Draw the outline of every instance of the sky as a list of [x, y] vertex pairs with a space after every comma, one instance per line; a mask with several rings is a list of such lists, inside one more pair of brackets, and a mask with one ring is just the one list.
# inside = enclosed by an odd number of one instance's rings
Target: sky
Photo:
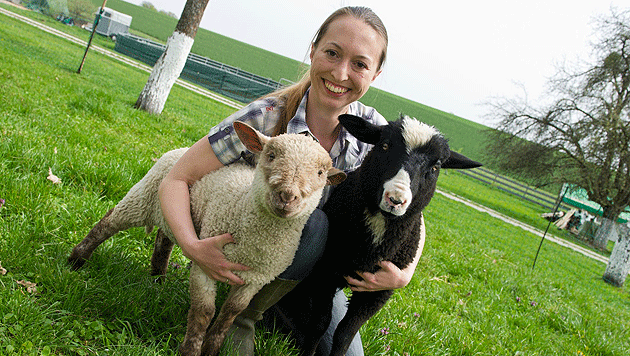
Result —
[[[588, 59], [593, 38], [594, 16], [609, 15], [612, 6], [620, 10], [630, 8], [630, 0], [442, 0], [366, 0], [362, 1], [334, 0], [301, 1], [293, 0], [210, 0], [203, 17], [200, 27], [302, 62], [307, 62], [310, 43], [322, 22], [340, 6], [359, 5], [371, 7], [386, 25], [389, 38], [388, 56], [382, 73], [373, 84], [377, 88], [464, 118], [490, 126], [493, 125], [487, 103], [497, 98], [514, 98], [526, 95], [531, 104], [544, 99], [546, 83], [557, 71], [558, 65], [574, 63], [579, 59]], [[158, 10], [170, 11], [180, 16], [186, 0], [124, 0], [138, 5], [145, 1], [152, 3]]]

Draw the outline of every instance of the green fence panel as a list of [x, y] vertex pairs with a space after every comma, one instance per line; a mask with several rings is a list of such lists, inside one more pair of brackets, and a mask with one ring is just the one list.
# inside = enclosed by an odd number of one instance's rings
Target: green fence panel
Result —
[[[243, 103], [248, 103], [281, 87], [280, 83], [210, 59], [190, 53], [180, 77], [208, 89]], [[120, 53], [131, 57], [151, 66], [155, 64], [165, 49], [164, 45], [133, 35], [125, 35], [117, 37], [115, 50]]]

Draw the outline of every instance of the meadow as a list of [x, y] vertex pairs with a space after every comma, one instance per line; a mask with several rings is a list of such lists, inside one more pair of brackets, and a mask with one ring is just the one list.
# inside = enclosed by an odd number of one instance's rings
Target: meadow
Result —
[[[161, 285], [148, 275], [153, 235], [147, 236], [141, 228], [119, 234], [102, 245], [83, 269], [73, 273], [65, 263], [70, 250], [152, 165], [154, 159], [170, 149], [188, 146], [207, 133], [209, 128], [234, 110], [175, 86], [162, 115], [153, 116], [132, 108], [149, 75], [91, 51], [81, 76], [75, 73], [85, 49], [0, 14], [0, 216], [0, 355], [174, 355], [183, 336], [188, 305], [187, 284], [187, 261], [176, 247], [167, 279]], [[530, 269], [540, 238], [437, 194], [426, 211], [427, 245], [410, 286], [397, 292], [388, 305], [361, 330], [367, 355], [627, 355], [630, 351], [630, 296], [626, 288], [613, 288], [601, 280], [605, 265], [548, 242], [544, 245], [535, 270]], [[439, 188], [500, 208], [506, 214], [541, 225], [536, 208], [452, 171], [440, 177]], [[286, 336], [260, 329], [257, 340], [260, 355], [296, 355]], [[47, 178], [50, 171], [61, 180], [56, 184]], [[50, 26], [65, 26], [40, 18]]]
[[[437, 127], [449, 138], [452, 149], [481, 161], [487, 127], [454, 115], [412, 101], [373, 87], [366, 94], [361, 101], [367, 105], [373, 106], [388, 119], [396, 119], [401, 113], [418, 118], [427, 123]], [[303, 63], [221, 35], [204, 29], [200, 28], [195, 38], [192, 52], [264, 77], [279, 81], [284, 78], [293, 81], [298, 80], [307, 67]], [[177, 24], [177, 20], [166, 15], [120, 0], [109, 0], [106, 6], [132, 16], [131, 33], [165, 43]], [[308, 50], [308, 43], [304, 43], [304, 57], [307, 58]], [[97, 7], [103, 3], [99, 0], [90, 0]], [[387, 63], [383, 70], [387, 71]]]

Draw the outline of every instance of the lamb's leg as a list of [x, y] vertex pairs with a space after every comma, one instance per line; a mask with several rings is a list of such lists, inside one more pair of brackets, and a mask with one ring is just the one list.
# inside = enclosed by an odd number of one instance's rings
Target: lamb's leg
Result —
[[182, 343], [179, 349], [180, 354], [186, 356], [196, 356], [200, 354], [202, 343], [208, 327], [215, 311], [215, 302], [217, 287], [216, 282], [207, 276], [197, 265], [193, 263], [190, 273], [190, 301], [191, 305], [188, 313], [187, 328], [186, 334]]
[[69, 264], [76, 270], [83, 266], [85, 262], [89, 259], [96, 248], [110, 237], [118, 232], [128, 228], [128, 226], [123, 226], [119, 223], [115, 223], [112, 217], [116, 207], [115, 207], [108, 211], [105, 215], [91, 230], [85, 238], [78, 244], [74, 247], [68, 259]]
[[151, 276], [162, 276], [166, 275], [168, 264], [174, 244], [174, 242], [163, 233], [162, 229], [158, 229], [155, 241], [153, 254], [151, 260]]
[[215, 321], [204, 338], [201, 355], [210, 355], [212, 356], [217, 355], [229, 329], [237, 315], [246, 309], [254, 295], [263, 287], [258, 284], [245, 284], [231, 287], [230, 291]]
[[354, 337], [362, 325], [374, 315], [382, 308], [394, 292], [390, 290], [375, 292], [354, 292], [350, 300], [347, 313], [338, 325], [334, 335], [330, 356], [341, 356], [345, 355]]

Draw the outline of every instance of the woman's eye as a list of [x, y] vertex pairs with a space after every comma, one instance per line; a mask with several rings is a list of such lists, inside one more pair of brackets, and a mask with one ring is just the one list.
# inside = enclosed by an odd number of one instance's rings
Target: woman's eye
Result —
[[356, 67], [362, 70], [368, 69], [367, 63], [366, 65], [364, 62], [356, 62]]
[[325, 52], [328, 56], [333, 57], [337, 57], [338, 55], [336, 51], [332, 50], [326, 50]]

